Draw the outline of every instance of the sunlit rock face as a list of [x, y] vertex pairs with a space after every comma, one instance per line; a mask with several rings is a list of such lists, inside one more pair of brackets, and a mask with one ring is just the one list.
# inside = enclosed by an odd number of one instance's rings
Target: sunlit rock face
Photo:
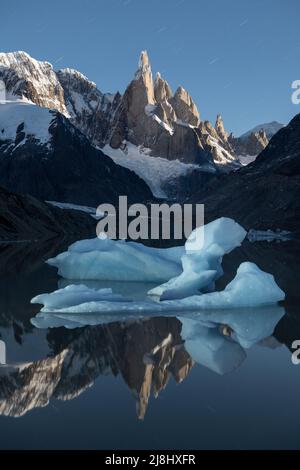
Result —
[[[183, 87], [179, 86], [174, 95], [166, 80], [158, 73], [153, 83], [151, 68], [147, 53], [143, 51], [140, 58], [139, 67], [134, 78], [127, 88], [113, 119], [111, 136], [109, 142], [114, 149], [120, 147], [127, 141], [137, 146], [141, 146], [151, 149], [151, 156], [157, 156], [173, 160], [178, 160], [188, 163], [196, 163], [200, 165], [231, 164], [235, 161], [235, 156], [229, 152], [230, 148], [226, 141], [222, 142], [220, 135], [211, 127], [201, 125], [199, 112], [191, 96]], [[216, 153], [218, 158], [214, 159]]]
[[174, 95], [170, 100], [170, 101], [178, 119], [185, 123], [189, 124], [193, 126], [198, 126], [200, 122], [200, 116], [197, 108], [194, 102], [188, 92], [181, 86], [179, 86]]
[[94, 384], [97, 377], [108, 374], [121, 375], [135, 398], [138, 418], [143, 419], [146, 413], [151, 392], [156, 396], [165, 388], [171, 375], [178, 383], [187, 377], [194, 363], [184, 349], [180, 335], [181, 323], [175, 318], [156, 318], [146, 321], [127, 324], [117, 322], [106, 326], [101, 326], [71, 331], [65, 335], [65, 339], [61, 342], [61, 336], [54, 331], [50, 335], [51, 346], [56, 350], [52, 357], [18, 366], [9, 366], [5, 373], [0, 374], [0, 414], [13, 417], [21, 417], [33, 409], [47, 406], [52, 398], [65, 401], [74, 399]]

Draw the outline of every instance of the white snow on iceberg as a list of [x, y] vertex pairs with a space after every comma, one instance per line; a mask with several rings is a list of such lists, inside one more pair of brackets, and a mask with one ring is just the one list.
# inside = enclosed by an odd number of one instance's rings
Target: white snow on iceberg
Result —
[[185, 254], [181, 257], [182, 265], [182, 273], [178, 276], [171, 279], [167, 282], [149, 291], [150, 295], [158, 296], [160, 300], [164, 300], [184, 298], [208, 289], [210, 290], [214, 288], [213, 282], [219, 278], [223, 273], [221, 265], [222, 257], [241, 244], [247, 233], [241, 226], [231, 219], [227, 218], [220, 218], [204, 226], [199, 227], [192, 232], [185, 244]]
[[108, 316], [121, 314], [132, 315], [148, 315], [229, 309], [268, 306], [284, 300], [285, 294], [276, 283], [272, 275], [263, 271], [253, 263], [245, 262], [240, 265], [234, 278], [221, 293], [214, 290], [214, 281], [224, 274], [221, 265], [223, 255], [240, 245], [246, 234], [245, 230], [231, 219], [221, 218], [205, 226], [194, 230], [183, 247], [164, 249], [150, 248], [136, 242], [116, 241], [105, 239], [84, 240], [71, 245], [67, 251], [48, 261], [52, 265], [58, 268], [58, 273], [65, 278], [83, 281], [109, 281], [126, 283], [135, 282], [167, 282], [148, 291], [148, 295], [141, 297], [130, 295], [130, 289], [126, 290], [126, 295], [112, 293], [112, 289], [90, 288], [84, 285], [70, 285], [49, 294], [43, 294], [32, 299], [32, 303], [38, 303], [44, 305], [41, 312], [54, 312], [58, 314], [90, 314], [94, 313]]
[[177, 247], [165, 249], [153, 248], [145, 246], [140, 243], [132, 242], [127, 242], [123, 240], [115, 241], [108, 239], [97, 239], [83, 240], [75, 243], [68, 248], [68, 251], [59, 255], [55, 258], [48, 260], [49, 264], [58, 268], [58, 273], [66, 279], [79, 280], [103, 280], [131, 282], [135, 281], [144, 282], [163, 282], [181, 273], [181, 257], [184, 252], [184, 247]]
[[107, 314], [121, 312], [151, 314], [169, 312], [181, 312], [187, 310], [228, 309], [246, 307], [257, 307], [276, 303], [284, 299], [284, 293], [277, 285], [272, 275], [262, 271], [253, 263], [246, 262], [241, 264], [234, 279], [223, 291], [191, 296], [186, 298], [156, 302], [150, 299], [138, 301], [129, 301], [124, 298], [115, 299], [111, 291], [93, 289], [83, 286], [72, 285], [49, 294], [43, 294], [33, 298], [30, 302], [43, 304], [42, 312], [85, 313], [98, 312]]

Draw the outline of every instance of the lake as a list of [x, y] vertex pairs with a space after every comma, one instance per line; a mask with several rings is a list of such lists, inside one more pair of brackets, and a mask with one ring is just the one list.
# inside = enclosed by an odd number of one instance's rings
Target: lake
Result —
[[[206, 313], [194, 312], [189, 314], [130, 318], [98, 319], [78, 329], [65, 319], [53, 323], [51, 328], [31, 323], [41, 307], [30, 304], [30, 299], [41, 293], [50, 292], [68, 283], [59, 279], [55, 269], [45, 264], [46, 259], [64, 250], [71, 241], [53, 240], [45, 244], [33, 243], [0, 244], [0, 338], [6, 345], [6, 366], [0, 366], [0, 449], [295, 449], [299, 448], [300, 412], [297, 393], [300, 385], [300, 366], [292, 363], [292, 342], [300, 338], [300, 245], [297, 241], [245, 243], [225, 258], [223, 265], [226, 274], [216, 285], [220, 290], [232, 279], [239, 264], [246, 260], [255, 262], [264, 270], [272, 273], [288, 298], [283, 305], [254, 310], [241, 310]], [[131, 290], [137, 298], [142, 298], [149, 286], [136, 283], [129, 285], [114, 284], [114, 291]]]

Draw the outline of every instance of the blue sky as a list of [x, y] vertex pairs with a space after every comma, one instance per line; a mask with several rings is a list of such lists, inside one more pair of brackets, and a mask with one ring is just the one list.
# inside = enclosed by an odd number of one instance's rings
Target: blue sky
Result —
[[188, 90], [198, 106], [202, 118], [214, 121], [217, 113], [221, 113], [226, 127], [237, 135], [259, 123], [276, 120], [286, 123], [300, 111], [300, 106], [291, 104], [291, 83], [300, 77], [300, 37], [299, 32], [300, 0], [166, 0], [54, 0], [47, 2], [32, 0], [25, 1], [15, 0], [1, 4], [0, 42], [2, 51], [24, 50], [37, 59], [50, 61], [56, 69], [68, 66], [78, 69], [97, 83], [101, 91], [123, 91], [133, 76], [141, 49], [148, 49], [153, 71], [160, 71], [174, 89], [180, 84]]

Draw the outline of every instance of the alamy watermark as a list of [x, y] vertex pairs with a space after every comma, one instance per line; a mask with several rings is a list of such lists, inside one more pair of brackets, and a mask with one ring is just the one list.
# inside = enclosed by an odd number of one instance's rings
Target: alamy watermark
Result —
[[4, 341], [0, 340], [0, 365], [6, 365], [6, 345]]
[[[98, 238], [120, 239], [143, 240], [180, 240], [188, 238], [192, 232], [194, 228], [199, 227], [204, 225], [204, 204], [180, 204], [176, 203], [169, 205], [165, 203], [147, 205], [140, 203], [133, 204], [128, 207], [127, 196], [119, 196], [119, 204], [117, 208], [111, 204], [101, 204], [97, 209], [97, 216], [103, 218], [98, 222], [96, 231]], [[194, 232], [197, 248], [203, 244], [203, 230]]]
[[291, 100], [293, 104], [298, 105], [300, 104], [300, 80], [296, 80], [292, 82], [291, 88], [296, 91], [294, 91], [291, 96]]
[[300, 340], [294, 340], [291, 346], [292, 349], [295, 350], [292, 355], [291, 359], [293, 364], [295, 365], [299, 365], [300, 363]]

